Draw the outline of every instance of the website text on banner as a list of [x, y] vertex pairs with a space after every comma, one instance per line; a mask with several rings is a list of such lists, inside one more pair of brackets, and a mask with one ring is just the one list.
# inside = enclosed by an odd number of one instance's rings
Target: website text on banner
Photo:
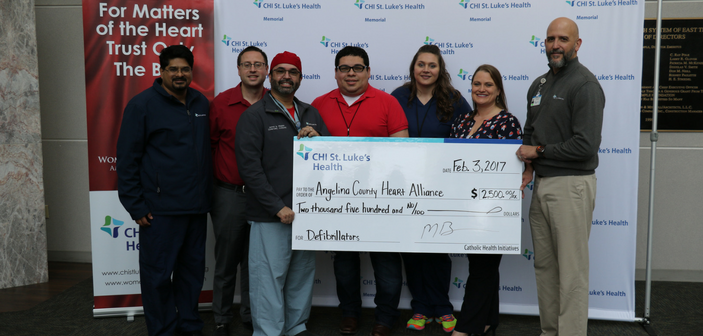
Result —
[[293, 249], [353, 251], [521, 254], [522, 195], [519, 189], [523, 167], [513, 154], [522, 141], [481, 141], [458, 139], [419, 139], [357, 138], [345, 139], [321, 137], [295, 141], [293, 210], [297, 213], [293, 226]]

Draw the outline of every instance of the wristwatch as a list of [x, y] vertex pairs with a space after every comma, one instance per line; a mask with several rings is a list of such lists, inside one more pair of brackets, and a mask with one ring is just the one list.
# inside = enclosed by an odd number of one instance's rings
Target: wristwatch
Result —
[[537, 147], [536, 150], [538, 157], [544, 157], [544, 155], [546, 147], [543, 145], [541, 145]]

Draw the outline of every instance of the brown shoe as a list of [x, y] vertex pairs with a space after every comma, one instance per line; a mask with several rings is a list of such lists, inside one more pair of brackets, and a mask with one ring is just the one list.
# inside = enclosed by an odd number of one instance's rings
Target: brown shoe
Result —
[[379, 324], [375, 324], [370, 334], [372, 336], [390, 336], [391, 332], [391, 329], [383, 325]]
[[353, 317], [343, 317], [339, 327], [339, 330], [342, 335], [353, 335], [357, 333], [358, 329], [358, 323], [357, 318]]

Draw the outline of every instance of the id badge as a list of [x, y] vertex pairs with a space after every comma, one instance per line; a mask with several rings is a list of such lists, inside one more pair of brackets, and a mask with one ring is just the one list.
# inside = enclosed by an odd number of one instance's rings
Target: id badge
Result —
[[535, 96], [534, 96], [531, 101], [531, 106], [539, 106], [541, 101], [542, 96], [543, 95], [539, 94]]

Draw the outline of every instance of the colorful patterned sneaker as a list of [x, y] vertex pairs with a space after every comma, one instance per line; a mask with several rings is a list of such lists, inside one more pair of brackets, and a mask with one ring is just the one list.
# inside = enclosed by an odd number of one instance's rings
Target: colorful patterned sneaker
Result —
[[[410, 320], [408, 320], [407, 325], [407, 329], [416, 330], [423, 330], [425, 327], [426, 322], [428, 321], [428, 317], [421, 314], [414, 314]], [[430, 321], [431, 323], [431, 318]]]
[[453, 315], [454, 314], [448, 314], [450, 315], [445, 315], [438, 319], [438, 322], [441, 323], [443, 330], [448, 333], [453, 332], [454, 329], [456, 324], [456, 320]]

